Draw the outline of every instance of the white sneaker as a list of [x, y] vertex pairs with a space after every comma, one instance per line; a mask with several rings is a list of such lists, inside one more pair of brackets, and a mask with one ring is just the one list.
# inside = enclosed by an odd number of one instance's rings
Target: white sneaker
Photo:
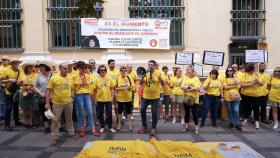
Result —
[[125, 120], [127, 118], [124, 116], [122, 116], [122, 120]]
[[104, 128], [100, 128], [100, 133], [104, 133]]
[[135, 119], [132, 115], [131, 118], [131, 120], [134, 120]]
[[173, 118], [172, 124], [175, 124], [176, 122], [176, 118]]
[[117, 127], [118, 132], [121, 128], [121, 123], [118, 123], [117, 126]]
[[184, 125], [185, 123], [185, 121], [183, 117], [181, 120], [181, 124]]
[[277, 129], [278, 127], [278, 122], [275, 122], [274, 127], [273, 125], [273, 129]]

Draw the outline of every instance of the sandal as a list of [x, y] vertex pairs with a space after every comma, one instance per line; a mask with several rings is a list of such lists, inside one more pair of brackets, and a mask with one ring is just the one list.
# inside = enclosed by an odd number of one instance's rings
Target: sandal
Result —
[[146, 128], [140, 128], [137, 132], [138, 134], [142, 134], [146, 133], [148, 129]]
[[194, 134], [197, 135], [199, 135], [199, 130], [195, 130]]
[[101, 135], [98, 131], [94, 130], [93, 132], [92, 130], [92, 134], [97, 137], [100, 137]]
[[184, 133], [188, 131], [188, 128], [184, 128], [184, 129], [180, 131], [183, 133]]

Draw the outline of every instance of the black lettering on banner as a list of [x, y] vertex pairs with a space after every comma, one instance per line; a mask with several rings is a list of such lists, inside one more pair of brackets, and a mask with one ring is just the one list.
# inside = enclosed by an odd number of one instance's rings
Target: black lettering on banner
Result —
[[174, 157], [177, 158], [189, 158], [193, 157], [191, 153], [187, 153], [185, 154], [174, 154]]

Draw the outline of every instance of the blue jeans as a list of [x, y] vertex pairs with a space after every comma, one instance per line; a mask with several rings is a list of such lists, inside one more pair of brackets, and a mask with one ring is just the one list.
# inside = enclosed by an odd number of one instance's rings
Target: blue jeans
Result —
[[146, 116], [146, 112], [148, 105], [151, 105], [152, 117], [152, 129], [156, 129], [157, 123], [157, 110], [159, 103], [159, 99], [148, 99], [142, 98], [141, 101], [141, 115], [142, 123], [142, 127], [147, 128]]
[[108, 128], [111, 129], [112, 127], [112, 102], [97, 102], [96, 110], [98, 115], [97, 115], [100, 122], [101, 128], [104, 128], [105, 127], [104, 114], [104, 107], [106, 110], [106, 114], [107, 118], [106, 119], [108, 124]]
[[0, 116], [1, 118], [5, 118], [6, 114], [5, 116], [6, 112], [6, 111], [7, 105], [6, 107], [6, 102], [5, 97], [6, 99], [5, 93], [5, 89], [4, 88], [0, 88]]
[[205, 121], [210, 108], [210, 112], [212, 123], [216, 123], [218, 110], [219, 106], [220, 98], [219, 96], [213, 96], [206, 94], [205, 95], [203, 108], [201, 120], [201, 125], [203, 126], [205, 125]]
[[75, 97], [76, 114], [77, 116], [78, 125], [78, 129], [81, 129], [83, 127], [84, 123], [84, 114], [83, 116], [84, 111], [84, 109], [87, 115], [88, 120], [88, 124], [91, 129], [95, 128], [95, 125], [93, 117], [92, 102], [89, 94], [77, 94]]
[[226, 102], [228, 117], [228, 122], [229, 124], [233, 124], [235, 126], [240, 125], [239, 118], [239, 109], [240, 101], [228, 101]]

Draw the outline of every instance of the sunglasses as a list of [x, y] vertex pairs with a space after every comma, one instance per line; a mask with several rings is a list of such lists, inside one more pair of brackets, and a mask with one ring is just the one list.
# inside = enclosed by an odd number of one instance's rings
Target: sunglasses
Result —
[[95, 62], [91, 62], [90, 64], [95, 64]]
[[108, 70], [104, 69], [100, 69], [100, 72], [106, 72]]
[[124, 69], [122, 70], [120, 71], [122, 72], [126, 72], [128, 70]]

